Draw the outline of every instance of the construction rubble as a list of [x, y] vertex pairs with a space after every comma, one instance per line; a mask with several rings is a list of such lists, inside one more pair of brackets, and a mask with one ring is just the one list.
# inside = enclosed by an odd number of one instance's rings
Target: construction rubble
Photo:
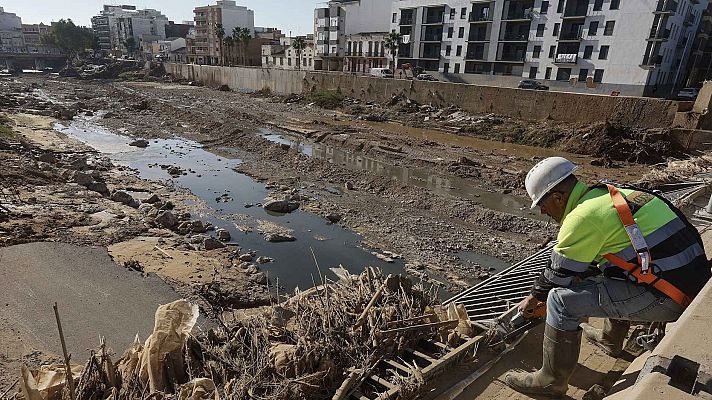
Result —
[[[433, 291], [404, 277], [395, 275], [384, 276], [378, 269], [370, 268], [359, 275], [352, 275], [343, 269], [337, 271], [341, 278], [295, 294], [284, 302], [263, 308], [255, 315], [239, 318], [230, 312], [223, 314], [216, 326], [203, 331], [194, 329], [200, 317], [198, 307], [183, 299], [161, 306], [156, 310], [154, 331], [143, 343], [138, 337], [117, 361], [104, 342], [92, 353], [86, 365], [71, 365], [73, 386], [67, 385], [65, 365], [45, 365], [35, 369], [23, 367], [20, 385], [22, 398], [27, 400], [84, 399], [143, 399], [148, 398], [203, 399], [346, 399], [373, 370], [380, 360], [400, 354], [405, 349], [417, 346], [420, 341], [432, 339], [453, 344], [472, 333], [466, 315], [454, 306], [444, 308], [438, 304]], [[401, 388], [400, 398], [414, 398], [425, 387], [425, 381], [417, 376], [401, 376], [394, 384]]]

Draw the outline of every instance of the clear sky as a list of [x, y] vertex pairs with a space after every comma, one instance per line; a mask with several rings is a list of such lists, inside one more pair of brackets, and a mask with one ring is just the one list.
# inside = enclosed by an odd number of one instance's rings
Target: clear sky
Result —
[[[5, 11], [14, 13], [22, 18], [23, 23], [48, 23], [64, 18], [70, 18], [78, 24], [89, 26], [91, 17], [99, 12], [104, 4], [128, 4], [135, 5], [139, 8], [151, 8], [160, 10], [172, 21], [179, 22], [186, 20], [192, 20], [193, 16], [192, 10], [197, 6], [215, 4], [215, 0], [102, 0], [0, 0], [0, 5]], [[287, 35], [291, 30], [293, 34], [313, 33], [313, 11], [316, 5], [325, 1], [323, 0], [236, 0], [237, 4], [245, 6], [255, 11], [255, 25], [259, 26], [280, 28]]]

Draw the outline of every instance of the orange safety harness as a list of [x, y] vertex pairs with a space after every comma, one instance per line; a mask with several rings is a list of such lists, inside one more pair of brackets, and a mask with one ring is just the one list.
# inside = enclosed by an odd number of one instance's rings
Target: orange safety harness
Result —
[[606, 185], [620, 219], [623, 224], [634, 249], [637, 255], [637, 263], [628, 262], [612, 254], [608, 254], [604, 256], [609, 262], [626, 271], [636, 278], [637, 282], [649, 285], [670, 298], [685, 309], [691, 302], [691, 298], [669, 282], [657, 276], [651, 271], [652, 259], [647, 243], [634, 218], [630, 208], [624, 197], [616, 187], [610, 185]]

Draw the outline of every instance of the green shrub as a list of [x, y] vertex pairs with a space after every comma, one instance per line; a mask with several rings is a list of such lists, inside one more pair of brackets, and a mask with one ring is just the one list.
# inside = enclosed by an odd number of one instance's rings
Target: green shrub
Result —
[[342, 93], [335, 91], [323, 90], [321, 91], [317, 91], [310, 93], [307, 97], [308, 101], [312, 102], [316, 105], [322, 108], [329, 109], [334, 109], [339, 107], [343, 104], [344, 97]]

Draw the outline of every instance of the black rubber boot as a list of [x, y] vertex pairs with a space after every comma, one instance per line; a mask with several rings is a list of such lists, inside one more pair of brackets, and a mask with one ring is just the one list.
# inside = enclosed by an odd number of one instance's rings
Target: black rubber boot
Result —
[[547, 324], [544, 331], [543, 352], [543, 361], [541, 369], [532, 373], [511, 371], [503, 378], [508, 386], [521, 393], [552, 396], [562, 396], [567, 392], [569, 380], [577, 364], [581, 343], [581, 330], [571, 332], [558, 330]]
[[597, 329], [586, 323], [580, 324], [585, 338], [591, 343], [603, 350], [606, 354], [612, 357], [618, 357], [622, 351], [624, 342], [630, 327], [630, 321], [606, 319], [604, 323], [603, 329]]

